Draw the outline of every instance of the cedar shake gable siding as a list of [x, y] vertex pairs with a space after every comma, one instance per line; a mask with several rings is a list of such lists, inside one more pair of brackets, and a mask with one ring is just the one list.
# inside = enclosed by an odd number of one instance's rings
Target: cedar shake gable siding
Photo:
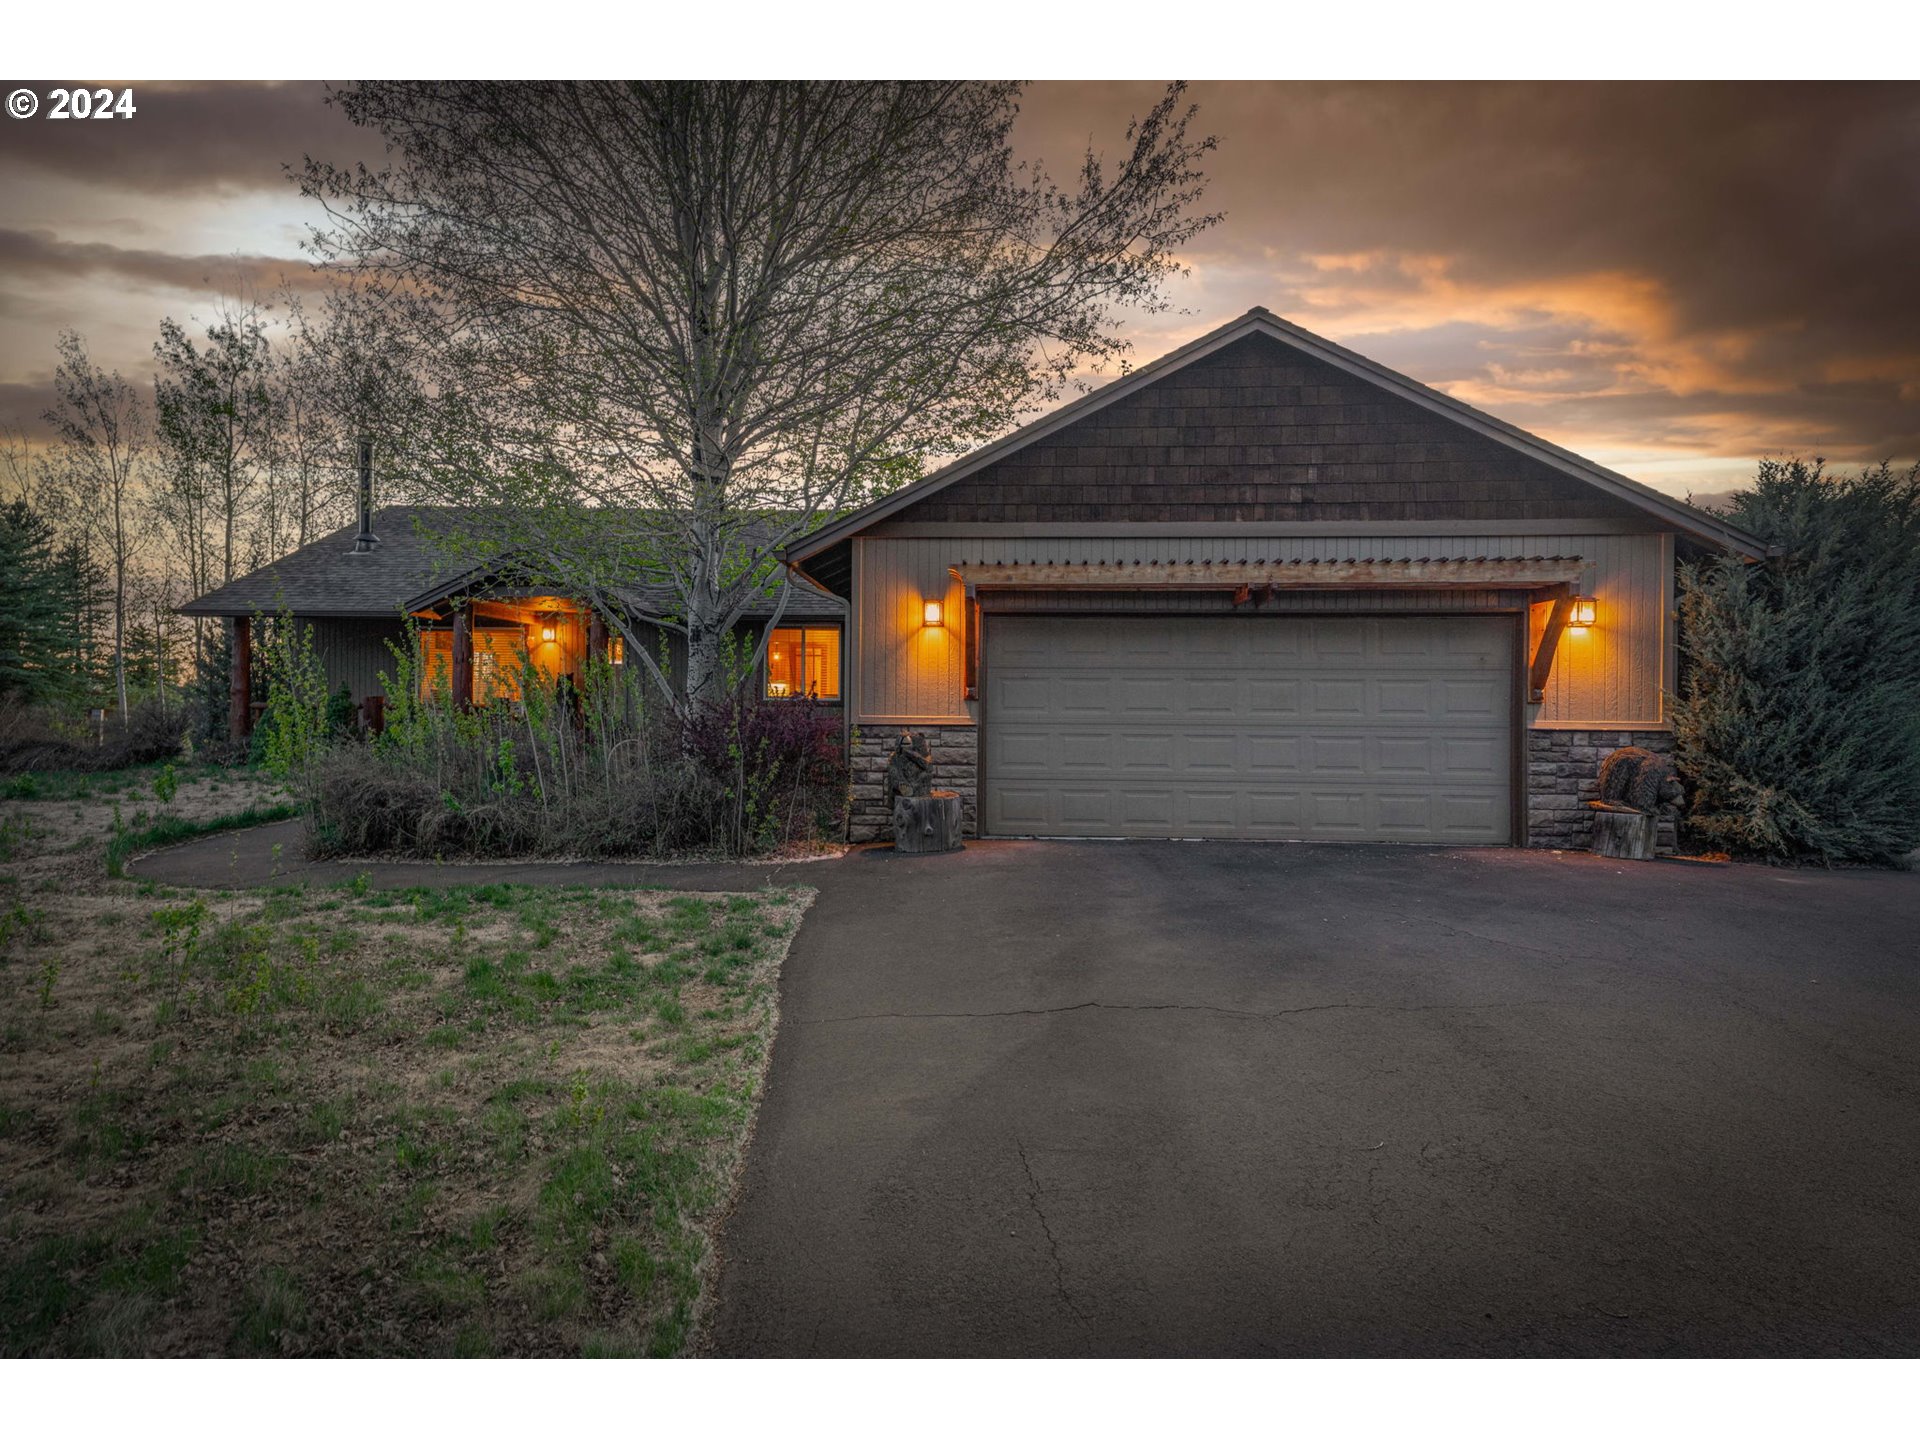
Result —
[[1085, 523], [1286, 522], [1620, 519], [1649, 523], [1645, 512], [1530, 457], [1261, 333], [1229, 344], [899, 510], [890, 518], [905, 522]]

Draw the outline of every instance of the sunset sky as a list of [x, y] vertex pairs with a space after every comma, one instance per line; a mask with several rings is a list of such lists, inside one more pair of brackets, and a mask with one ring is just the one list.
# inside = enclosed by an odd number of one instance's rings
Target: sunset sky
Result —
[[[1258, 304], [1553, 440], [1676, 494], [1725, 492], [1765, 453], [1819, 454], [1843, 464], [1920, 455], [1920, 86], [1886, 85], [1196, 83], [1201, 127], [1220, 136], [1208, 206], [1227, 213], [1186, 255], [1192, 273], [1172, 290], [1175, 312], [1127, 321], [1137, 363]], [[312, 213], [281, 169], [307, 153], [330, 159], [377, 158], [378, 146], [322, 104], [320, 85], [134, 84], [139, 113], [131, 123], [0, 122], [0, 419], [37, 435], [61, 328], [79, 329], [100, 361], [144, 378], [160, 318], [206, 317], [218, 289], [303, 281], [299, 244]], [[1089, 139], [1117, 151], [1125, 121], [1158, 93], [1153, 84], [1060, 83], [1031, 88], [1018, 142], [1064, 177]]]

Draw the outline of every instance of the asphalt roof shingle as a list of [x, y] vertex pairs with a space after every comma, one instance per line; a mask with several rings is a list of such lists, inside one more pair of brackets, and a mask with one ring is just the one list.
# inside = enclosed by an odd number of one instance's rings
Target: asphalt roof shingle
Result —
[[[285, 612], [304, 617], [396, 617], [411, 603], [465, 577], [467, 568], [439, 552], [431, 541], [436, 529], [449, 530], [462, 510], [437, 506], [385, 506], [374, 512], [373, 529], [381, 544], [369, 553], [355, 553], [352, 542], [358, 531], [357, 521], [180, 606], [179, 614], [206, 616], [244, 616]], [[836, 617], [844, 613], [844, 602], [805, 582], [797, 582], [784, 613], [797, 620]], [[677, 605], [671, 586], [651, 583], [613, 587], [636, 615], [669, 614]], [[772, 614], [775, 597], [747, 611], [752, 617]]]

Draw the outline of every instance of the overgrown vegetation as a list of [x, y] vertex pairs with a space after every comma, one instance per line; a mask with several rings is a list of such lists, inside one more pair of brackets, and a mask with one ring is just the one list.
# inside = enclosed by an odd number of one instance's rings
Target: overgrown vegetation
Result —
[[154, 700], [135, 706], [125, 723], [113, 716], [96, 723], [57, 706], [0, 702], [0, 776], [17, 776], [37, 772], [117, 772], [174, 758], [180, 753], [188, 718], [177, 708], [167, 709]]
[[847, 774], [838, 716], [807, 704], [757, 702], [735, 684], [728, 699], [678, 717], [651, 695], [632, 669], [589, 661], [576, 688], [556, 689], [528, 662], [518, 678], [519, 699], [469, 711], [453, 704], [443, 673], [424, 686], [408, 650], [395, 650], [395, 674], [382, 678], [390, 700], [384, 731], [369, 742], [329, 740], [324, 681], [295, 639], [278, 652], [266, 726], [268, 763], [302, 792], [315, 848], [321, 854], [392, 853], [437, 858], [533, 855], [652, 856], [699, 853], [741, 857], [819, 841], [843, 833]]
[[[808, 899], [804, 891], [711, 896], [487, 885], [381, 892], [362, 879], [336, 888], [190, 894], [101, 877], [97, 862], [74, 868], [59, 824], [78, 808], [97, 818], [124, 797], [96, 794], [78, 807], [71, 792], [9, 808], [34, 819], [0, 882], [0, 1355], [359, 1354], [680, 1354], [697, 1331], [710, 1239], [750, 1123], [774, 1021], [776, 969]], [[211, 781], [152, 770], [120, 788], [165, 812], [197, 799]]]
[[1728, 557], [1680, 569], [1683, 684], [1675, 716], [1678, 763], [1692, 790], [1689, 827], [1730, 850], [1776, 858], [1895, 863], [1920, 847], [1920, 467], [1901, 473], [1883, 465], [1851, 477], [1829, 476], [1819, 461], [1762, 462], [1754, 487], [1734, 497], [1731, 518], [1783, 554], [1752, 566]]

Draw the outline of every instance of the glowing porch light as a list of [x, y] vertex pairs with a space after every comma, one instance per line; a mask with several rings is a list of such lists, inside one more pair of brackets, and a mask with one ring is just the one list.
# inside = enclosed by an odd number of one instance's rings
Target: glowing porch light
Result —
[[1593, 597], [1576, 597], [1573, 602], [1570, 616], [1568, 622], [1570, 628], [1583, 630], [1595, 624], [1596, 604]]
[[934, 600], [928, 600], [924, 603], [923, 612], [923, 624], [928, 627], [941, 627], [943, 623], [941, 602]]

